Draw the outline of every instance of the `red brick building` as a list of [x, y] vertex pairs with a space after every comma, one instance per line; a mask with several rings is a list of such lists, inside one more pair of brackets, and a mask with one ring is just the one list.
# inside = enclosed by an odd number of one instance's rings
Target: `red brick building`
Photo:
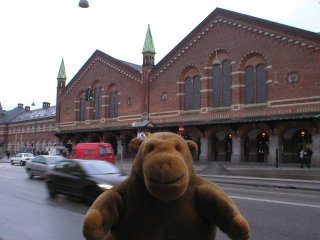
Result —
[[143, 65], [140, 66], [116, 59], [97, 49], [67, 85], [65, 75], [58, 76], [57, 111], [58, 136], [61, 142], [70, 147], [79, 142], [104, 141], [111, 142], [118, 152], [123, 151], [124, 156], [130, 156], [129, 149], [120, 147], [148, 125], [152, 127], [149, 131], [174, 131], [194, 140], [200, 145], [200, 161], [262, 162], [275, 165], [276, 159], [281, 163], [294, 163], [298, 161], [298, 153], [300, 149], [309, 147], [313, 150], [312, 164], [320, 165], [320, 94], [320, 34], [217, 8], [206, 18], [158, 63], [154, 65], [155, 51], [150, 30], [148, 27], [143, 52]]
[[52, 146], [60, 145], [59, 140], [55, 135], [56, 127], [56, 107], [51, 105], [47, 102], [43, 102], [42, 108], [31, 110], [30, 106], [23, 106], [23, 104], [19, 103], [16, 108], [6, 111], [0, 108], [0, 155], [3, 155], [7, 151], [13, 154], [20, 152], [25, 152], [42, 153], [49, 149]]

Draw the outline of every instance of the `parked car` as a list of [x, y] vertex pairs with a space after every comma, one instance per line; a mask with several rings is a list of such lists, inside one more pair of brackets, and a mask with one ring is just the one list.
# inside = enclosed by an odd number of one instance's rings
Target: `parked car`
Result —
[[66, 158], [62, 156], [41, 155], [40, 155], [37, 156], [30, 160], [26, 163], [26, 171], [29, 176], [29, 178], [33, 178], [35, 176], [39, 176], [43, 178], [44, 178], [47, 176], [48, 172], [48, 170], [52, 169], [58, 161], [65, 160]]
[[34, 158], [34, 155], [31, 153], [20, 153], [16, 154], [16, 156], [11, 158], [10, 161], [11, 161], [11, 165], [17, 164], [21, 164], [19, 165], [23, 166], [27, 163], [26, 162]]
[[115, 164], [115, 158], [113, 149], [111, 144], [109, 143], [98, 142], [94, 143], [78, 143], [73, 149], [70, 157], [71, 159], [75, 158], [80, 159], [97, 159], [106, 161]]
[[110, 189], [115, 185], [121, 182], [127, 178], [125, 174], [121, 172], [119, 168], [113, 164], [105, 161], [97, 160], [75, 159], [66, 159], [68, 160], [59, 161], [49, 173], [47, 179], [47, 186], [50, 197], [55, 197], [56, 194], [62, 194], [79, 197], [91, 204], [103, 191]]

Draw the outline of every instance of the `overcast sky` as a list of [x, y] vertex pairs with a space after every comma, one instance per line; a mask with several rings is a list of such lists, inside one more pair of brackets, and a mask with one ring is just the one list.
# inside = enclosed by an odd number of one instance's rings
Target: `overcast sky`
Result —
[[0, 14], [1, 29], [0, 54], [0, 101], [4, 110], [10, 110], [20, 103], [30, 106], [33, 101], [37, 105], [31, 109], [41, 108], [44, 101], [50, 102], [52, 106], [56, 104], [56, 89], [58, 72], [62, 58], [64, 59], [68, 83], [93, 53], [97, 49], [115, 58], [142, 65], [142, 49], [148, 24], [150, 24], [156, 52], [156, 64], [189, 33], [217, 7], [269, 20], [314, 32], [320, 32], [320, 0], [314, 0], [183, 0], [163, 0], [159, 1], [145, 0], [89, 0], [90, 7], [86, 9], [78, 8], [79, 0], [8, 0], [1, 1]]

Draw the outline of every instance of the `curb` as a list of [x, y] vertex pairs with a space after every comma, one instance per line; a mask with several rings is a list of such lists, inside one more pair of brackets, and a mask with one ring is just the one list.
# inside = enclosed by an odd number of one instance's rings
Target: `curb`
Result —
[[238, 185], [243, 185], [259, 187], [283, 188], [288, 189], [294, 189], [314, 191], [320, 191], [320, 181], [310, 180], [303, 180], [276, 178], [268, 178], [252, 177], [234, 176], [212, 175], [199, 175], [206, 178], [216, 183], [224, 183]]

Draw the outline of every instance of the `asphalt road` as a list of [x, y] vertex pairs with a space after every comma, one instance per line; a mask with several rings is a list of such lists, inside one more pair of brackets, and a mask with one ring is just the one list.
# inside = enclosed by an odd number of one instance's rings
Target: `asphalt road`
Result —
[[[43, 179], [28, 179], [23, 166], [12, 166], [7, 163], [0, 163], [0, 240], [14, 240], [18, 239], [31, 240], [40, 240], [44, 239], [51, 240], [78, 240], [84, 239], [81, 234], [83, 217], [89, 206], [83, 203], [78, 199], [59, 196], [55, 199], [49, 199]], [[313, 191], [292, 189], [274, 188], [259, 186], [252, 186], [240, 185], [229, 183], [218, 183], [232, 197], [239, 207], [242, 213], [247, 217], [252, 229], [252, 239], [263, 240], [296, 240], [306, 239], [311, 240], [320, 239], [320, 191]], [[218, 232], [217, 239], [222, 240], [228, 239], [223, 233]]]

